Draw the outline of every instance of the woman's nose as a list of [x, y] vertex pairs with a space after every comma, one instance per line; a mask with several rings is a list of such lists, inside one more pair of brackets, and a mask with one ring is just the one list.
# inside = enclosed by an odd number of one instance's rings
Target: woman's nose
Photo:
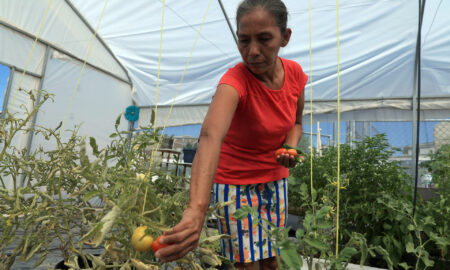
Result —
[[249, 55], [258, 55], [260, 54], [260, 50], [257, 43], [255, 42], [251, 42], [249, 48]]

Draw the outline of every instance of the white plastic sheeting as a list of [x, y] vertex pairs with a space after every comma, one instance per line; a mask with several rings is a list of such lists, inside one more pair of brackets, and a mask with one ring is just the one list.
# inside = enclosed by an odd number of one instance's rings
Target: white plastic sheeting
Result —
[[[31, 118], [27, 126], [31, 128], [34, 124], [49, 128], [55, 128], [62, 120], [64, 129], [73, 129], [78, 125], [82, 125], [78, 134], [95, 137], [101, 146], [110, 141], [109, 136], [113, 131], [116, 118], [133, 102], [131, 96], [132, 85], [128, 78], [127, 72], [108, 47], [104, 45], [99, 37], [94, 37], [94, 29], [79, 14], [67, 0], [0, 0], [0, 64], [10, 67], [13, 73], [11, 86], [7, 90], [5, 102], [6, 106], [5, 111], [14, 114], [18, 117], [24, 117], [25, 110], [31, 111], [34, 104], [24, 92], [33, 90], [36, 98], [37, 89], [41, 88], [55, 95], [53, 103], [48, 101], [37, 114], [35, 123]], [[21, 133], [14, 137], [13, 145], [20, 150], [32, 146], [29, 150], [34, 150], [40, 145], [47, 149], [54, 148], [54, 142], [44, 141], [40, 135], [34, 136], [29, 133]], [[128, 122], [124, 118], [119, 129], [128, 130]], [[85, 59], [88, 64], [82, 69]], [[63, 133], [63, 139], [69, 134]], [[18, 91], [19, 87], [25, 91]], [[81, 77], [79, 85], [76, 84]]]
[[[25, 32], [35, 35], [39, 34], [40, 38], [59, 48], [69, 52], [80, 59], [86, 59], [87, 54], [94, 33], [89, 28], [65, 0], [56, 0], [52, 1], [44, 0], [37, 0], [33, 1], [27, 0], [0, 0], [0, 16], [1, 20], [16, 27]], [[103, 69], [108, 71], [125, 80], [128, 80], [124, 69], [120, 65], [101, 43], [98, 38], [95, 38], [88, 58], [89, 62]], [[28, 53], [32, 50], [28, 50], [23, 53]], [[40, 28], [42, 23], [42, 29]]]
[[[184, 109], [186, 123], [199, 123], [203, 120], [197, 117], [198, 107], [184, 106], [195, 104], [209, 104], [220, 76], [241, 59], [218, 2], [213, 0], [182, 84], [178, 84], [210, 1], [204, 0], [165, 1], [161, 62], [159, 58], [163, 5], [161, 1], [134, 0], [126, 3], [118, 0], [110, 0], [99, 31], [102, 37], [129, 71], [136, 90], [135, 101], [142, 106], [166, 105], [173, 104]], [[340, 58], [340, 97], [343, 101], [343, 111], [350, 108], [354, 110], [370, 109], [381, 102], [358, 102], [359, 99], [380, 100], [384, 105], [378, 109], [398, 109], [398, 101], [389, 102], [389, 99], [404, 98], [402, 109], [410, 110], [416, 86], [414, 73], [418, 19], [418, 1], [404, 0], [346, 0], [339, 3]], [[309, 1], [285, 0], [290, 13], [289, 24], [293, 31], [290, 44], [281, 51], [280, 55], [300, 62], [307, 74], [311, 72], [313, 108], [313, 114], [337, 112], [337, 106], [330, 108], [329, 100], [336, 100], [338, 96], [337, 85], [337, 14], [336, 0], [312, 1], [311, 24], [311, 62], [309, 54]], [[427, 0], [424, 17], [422, 39], [422, 97], [438, 97], [444, 102], [449, 102], [450, 91], [450, 1]], [[71, 0], [92, 25], [96, 25], [104, 1]], [[240, 1], [236, 0], [222, 1], [232, 24], [235, 29], [235, 10]], [[305, 91], [307, 103], [312, 97], [309, 83]], [[174, 115], [170, 117], [169, 126], [182, 121]], [[158, 68], [160, 64], [159, 88], [156, 92]], [[438, 111], [448, 103], [437, 104]], [[375, 120], [377, 114], [371, 114], [370, 120]], [[345, 99], [352, 101], [347, 105]], [[175, 99], [178, 87], [180, 91]]]
[[[80, 126], [78, 135], [95, 137], [99, 146], [105, 146], [109, 141], [109, 135], [114, 132], [114, 126], [116, 118], [132, 103], [130, 92], [130, 86], [97, 70], [87, 67], [76, 92], [74, 92], [80, 72], [82, 64], [77, 61], [53, 51], [50, 55], [47, 65], [46, 73], [47, 75], [42, 87], [46, 91], [54, 95], [54, 102], [48, 102], [44, 104], [37, 116], [36, 125], [52, 128], [56, 128], [60, 122], [64, 123], [63, 128], [63, 140], [68, 138], [71, 134], [70, 130], [74, 130], [78, 126]], [[44, 141], [43, 136], [34, 136], [31, 149], [34, 150], [40, 145], [44, 144], [52, 149], [54, 142]], [[127, 130], [129, 125], [123, 117], [119, 130]]]
[[45, 46], [39, 43], [35, 47], [32, 55], [29, 61], [28, 59], [32, 50], [34, 41], [22, 34], [17, 33], [17, 32], [2, 25], [0, 25], [0, 40], [1, 44], [0, 57], [0, 63], [5, 63], [3, 64], [12, 63], [16, 67], [24, 70], [27, 66], [27, 71], [40, 75], [42, 74], [42, 66], [45, 53]]

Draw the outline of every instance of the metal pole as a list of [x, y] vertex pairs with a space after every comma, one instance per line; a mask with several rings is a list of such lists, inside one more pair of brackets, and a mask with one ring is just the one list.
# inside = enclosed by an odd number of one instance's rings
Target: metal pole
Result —
[[425, 6], [426, 0], [419, 0], [419, 16], [418, 31], [416, 47], [416, 63], [417, 85], [417, 107], [416, 126], [415, 157], [415, 176], [414, 174], [415, 180], [414, 196], [413, 205], [413, 216], [415, 216], [416, 205], [417, 201], [418, 178], [419, 157], [420, 149], [419, 145], [420, 141], [420, 112], [421, 90], [421, 32], [423, 17]]
[[[57, 51], [67, 55], [82, 63], [84, 62], [84, 60], [77, 56], [62, 48], [60, 48], [56, 45], [48, 41], [41, 38], [37, 38], [34, 34], [32, 34], [22, 29], [8, 23], [4, 21], [0, 20], [0, 25], [2, 25], [10, 29], [18, 32], [32, 39], [37, 39], [41, 43], [49, 46], [53, 49]], [[86, 65], [94, 69], [104, 73], [117, 79], [129, 85], [133, 84], [129, 81], [124, 79], [113, 73], [95, 65], [90, 63], [91, 62], [86, 62]], [[33, 75], [38, 77], [40, 77], [37, 75]]]
[[8, 106], [9, 98], [11, 90], [13, 80], [15, 71], [15, 69], [16, 68], [12, 67], [10, 69], [9, 79], [8, 77], [8, 83], [6, 88], [4, 97], [2, 110], [0, 116], [1, 117], [3, 118], [9, 110], [8, 111]]
[[226, 12], [221, 0], [218, 0], [220, 6], [225, 18], [231, 33], [235, 41], [236, 45], [238, 44], [238, 40], [237, 39], [236, 34], [233, 29]]
[[[129, 82], [127, 83], [132, 84], [132, 81], [130, 76], [129, 75], [128, 71], [119, 60], [106, 43], [99, 35], [97, 32], [96, 38], [104, 47], [116, 61], [122, 69], [127, 77]], [[67, 0], [65, 0], [66, 3], [79, 18], [92, 33], [93, 35], [95, 32], [95, 30], [82, 15], [74, 5], [72, 5], [71, 1]]]
[[[39, 82], [37, 94], [34, 106], [35, 106], [40, 102], [41, 96], [40, 92], [38, 91], [42, 90], [42, 88], [45, 76], [48, 60], [50, 53], [50, 47], [48, 44], [44, 55], [42, 72], [42, 76]], [[26, 156], [29, 156], [31, 149], [33, 138], [35, 125], [36, 125], [38, 111], [37, 110], [33, 116], [32, 115], [32, 120], [30, 126], [29, 133], [27, 141], [26, 154]], [[25, 183], [25, 175], [23, 174], [20, 179], [20, 186], [23, 187]]]

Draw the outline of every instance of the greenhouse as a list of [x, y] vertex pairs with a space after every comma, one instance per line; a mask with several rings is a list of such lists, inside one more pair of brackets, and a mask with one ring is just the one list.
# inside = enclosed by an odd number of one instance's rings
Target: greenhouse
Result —
[[[242, 60], [237, 46], [236, 9], [242, 0], [125, 1], [115, 0], [0, 0], [0, 269], [234, 269], [229, 259], [220, 252], [221, 243], [231, 237], [217, 229], [222, 212], [229, 204], [214, 203], [212, 196], [198, 246], [180, 259], [166, 263], [157, 258], [152, 250], [136, 248], [133, 232], [140, 228], [151, 243], [178, 224], [188, 203], [191, 169], [199, 141], [201, 127], [222, 75]], [[289, 13], [287, 26], [293, 31], [288, 44], [279, 51], [279, 56], [298, 62], [309, 79], [304, 89], [303, 136], [294, 148], [304, 157], [289, 170], [287, 227], [267, 231], [280, 269], [450, 269], [450, 0], [382, 0], [306, 1], [284, 0]], [[245, 220], [255, 214], [242, 204], [233, 216], [238, 220]], [[255, 216], [261, 224], [270, 224], [270, 220]]]

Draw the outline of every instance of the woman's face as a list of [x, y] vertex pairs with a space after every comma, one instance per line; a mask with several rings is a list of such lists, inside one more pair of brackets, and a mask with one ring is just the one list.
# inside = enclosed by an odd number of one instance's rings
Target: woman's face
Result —
[[275, 18], [267, 11], [261, 8], [258, 8], [242, 16], [239, 23], [237, 35], [238, 39], [238, 48], [245, 65], [256, 75], [272, 74], [274, 70], [278, 56], [279, 48], [287, 45], [291, 32], [288, 28], [283, 35], [280, 29], [277, 25]]

